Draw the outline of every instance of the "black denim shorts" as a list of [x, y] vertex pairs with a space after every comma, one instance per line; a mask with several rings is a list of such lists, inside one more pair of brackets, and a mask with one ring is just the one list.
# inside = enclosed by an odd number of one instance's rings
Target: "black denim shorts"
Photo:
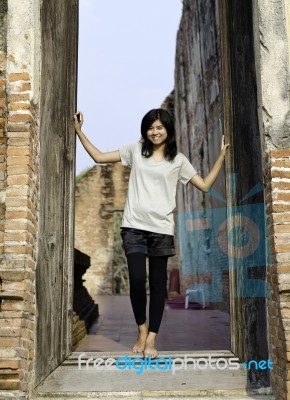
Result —
[[142, 230], [131, 228], [121, 227], [121, 234], [123, 241], [123, 245], [126, 255], [134, 253], [142, 253], [146, 254], [150, 257], [165, 256], [175, 256], [174, 237], [171, 235], [163, 234]]

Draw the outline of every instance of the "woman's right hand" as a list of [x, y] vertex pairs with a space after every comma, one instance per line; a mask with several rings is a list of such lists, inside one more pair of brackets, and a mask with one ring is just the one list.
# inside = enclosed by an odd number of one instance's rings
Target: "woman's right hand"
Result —
[[79, 111], [78, 112], [74, 114], [74, 124], [76, 133], [79, 133], [81, 130], [82, 126], [84, 122], [83, 113]]

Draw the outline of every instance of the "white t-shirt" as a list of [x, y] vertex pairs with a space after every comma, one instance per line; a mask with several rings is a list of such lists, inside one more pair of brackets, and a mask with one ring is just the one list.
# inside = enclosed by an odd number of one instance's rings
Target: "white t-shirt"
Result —
[[178, 153], [172, 162], [164, 159], [158, 162], [153, 159], [153, 157], [145, 158], [141, 153], [142, 144], [140, 142], [120, 148], [120, 153], [122, 165], [131, 166], [131, 170], [127, 195], [122, 222], [122, 227], [126, 227], [138, 229], [164, 234], [174, 235], [174, 223], [173, 212], [176, 206], [176, 192], [177, 182], [180, 181], [185, 185], [197, 173], [187, 158], [182, 153]]

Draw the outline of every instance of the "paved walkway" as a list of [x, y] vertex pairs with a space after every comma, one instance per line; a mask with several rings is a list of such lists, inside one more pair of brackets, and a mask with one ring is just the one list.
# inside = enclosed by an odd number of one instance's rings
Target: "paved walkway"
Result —
[[[189, 351], [212, 350], [230, 350], [230, 323], [228, 314], [217, 310], [201, 309], [173, 309], [167, 304], [166, 304], [161, 327], [158, 335], [157, 348], [160, 351]], [[131, 307], [129, 296], [125, 295], [116, 295], [114, 296], [96, 296], [95, 301], [99, 306], [100, 315], [95, 324], [91, 327], [90, 332], [80, 343], [75, 351], [96, 351], [107, 352], [130, 351], [136, 340], [137, 334], [137, 330]]]

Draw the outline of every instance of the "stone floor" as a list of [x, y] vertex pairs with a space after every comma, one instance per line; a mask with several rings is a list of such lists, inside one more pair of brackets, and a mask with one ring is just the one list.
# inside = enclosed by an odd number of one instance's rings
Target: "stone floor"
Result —
[[[233, 356], [230, 350], [230, 336], [229, 315], [216, 310], [190, 308], [186, 310], [181, 307], [173, 309], [167, 304], [165, 308], [164, 316], [158, 338], [159, 357], [164, 358], [171, 357], [179, 368], [176, 372], [156, 369], [143, 370], [142, 375], [137, 375], [135, 368], [118, 368], [114, 365], [108, 368], [98, 369], [92, 366], [93, 360], [110, 360], [129, 355], [131, 362], [136, 356], [132, 356], [131, 349], [136, 337], [136, 327], [131, 308], [129, 296], [99, 296], [94, 299], [99, 306], [100, 316], [91, 329], [89, 334], [83, 339], [76, 350], [37, 387], [33, 400], [56, 399], [65, 400], [69, 399], [82, 400], [96, 398], [110, 400], [124, 399], [133, 400], [176, 400], [181, 399], [188, 400], [194, 398], [198, 400], [222, 399], [233, 400], [257, 399], [274, 400], [274, 396], [266, 396], [268, 388], [259, 393], [249, 386], [246, 369], [242, 368], [235, 370], [229, 369], [207, 368], [195, 369], [190, 363], [186, 368], [182, 363], [185, 356], [189, 355], [191, 360], [200, 358], [204, 360], [210, 356], [224, 360]], [[84, 361], [84, 365], [80, 369], [79, 356]], [[143, 362], [137, 355], [137, 364]], [[90, 367], [84, 367], [87, 359]]]
[[[162, 322], [158, 337], [157, 348], [161, 351], [177, 351], [224, 350], [230, 350], [230, 324], [229, 315], [223, 312], [217, 310], [201, 309], [186, 309], [181, 308], [173, 309], [166, 303]], [[130, 351], [136, 339], [137, 330], [131, 307], [129, 296], [123, 295], [116, 295], [114, 296], [96, 296], [95, 301], [99, 306], [100, 316], [90, 330], [90, 334], [83, 339], [75, 351], [96, 351], [107, 352]]]

